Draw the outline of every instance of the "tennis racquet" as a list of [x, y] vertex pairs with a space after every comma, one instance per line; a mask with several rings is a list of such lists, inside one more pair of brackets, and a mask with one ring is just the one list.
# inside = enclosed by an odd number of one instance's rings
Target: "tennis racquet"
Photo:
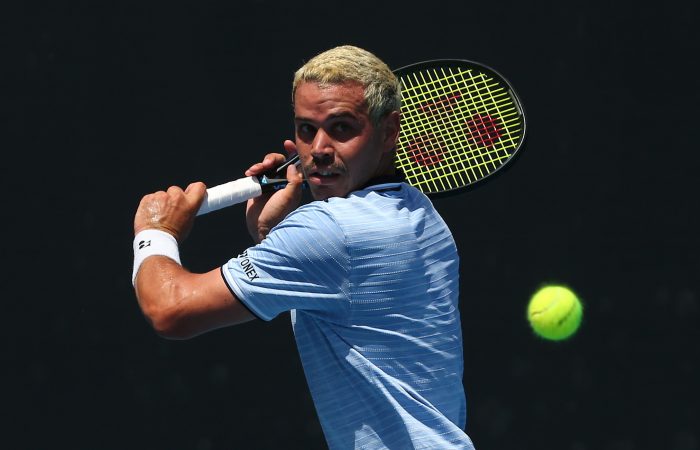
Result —
[[[482, 64], [466, 60], [442, 59], [422, 62], [403, 67], [394, 71], [400, 81], [402, 91], [401, 128], [397, 144], [395, 164], [403, 173], [408, 183], [430, 196], [456, 192], [471, 186], [499, 172], [511, 162], [523, 145], [526, 127], [525, 117], [521, 102], [509, 82], [495, 70]], [[246, 177], [210, 188], [198, 213], [200, 215], [242, 202], [285, 185], [287, 180], [281, 175], [288, 165], [297, 162], [297, 155], [278, 168], [272, 177]]]

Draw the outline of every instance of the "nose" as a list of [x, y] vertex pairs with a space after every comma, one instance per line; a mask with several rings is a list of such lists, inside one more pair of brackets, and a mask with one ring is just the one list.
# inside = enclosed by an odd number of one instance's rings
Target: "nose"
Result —
[[311, 154], [313, 160], [316, 165], [329, 165], [333, 163], [334, 157], [334, 153], [333, 142], [330, 136], [321, 128], [317, 132], [312, 143]]

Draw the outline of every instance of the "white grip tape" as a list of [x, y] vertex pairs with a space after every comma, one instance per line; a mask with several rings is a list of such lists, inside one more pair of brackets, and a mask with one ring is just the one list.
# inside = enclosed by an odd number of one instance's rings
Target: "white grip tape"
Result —
[[204, 200], [197, 214], [198, 216], [223, 208], [231, 206], [261, 195], [262, 193], [262, 188], [258, 179], [252, 176], [243, 178], [219, 185], [208, 189]]

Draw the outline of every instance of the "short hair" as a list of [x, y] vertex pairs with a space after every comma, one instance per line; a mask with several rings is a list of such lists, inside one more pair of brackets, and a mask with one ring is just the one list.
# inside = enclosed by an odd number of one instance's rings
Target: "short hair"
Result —
[[294, 96], [299, 85], [304, 82], [315, 82], [321, 85], [330, 84], [340, 84], [346, 82], [356, 82], [364, 87], [364, 97], [367, 104], [369, 117], [373, 124], [377, 125], [382, 118], [393, 111], [400, 111], [401, 105], [401, 90], [399, 81], [395, 75], [384, 62], [372, 53], [363, 49], [349, 45], [342, 45], [320, 53], [307, 62], [295, 72], [292, 91], [292, 100], [294, 104]]

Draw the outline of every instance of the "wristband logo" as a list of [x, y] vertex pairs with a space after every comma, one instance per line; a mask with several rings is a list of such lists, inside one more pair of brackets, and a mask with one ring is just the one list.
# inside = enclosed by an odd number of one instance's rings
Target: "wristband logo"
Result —
[[248, 257], [247, 250], [242, 253], [243, 254], [238, 255], [239, 263], [251, 282], [259, 277], [256, 271], [249, 258]]
[[146, 247], [152, 246], [151, 245], [151, 240], [142, 240], [138, 243], [138, 247], [140, 251]]

